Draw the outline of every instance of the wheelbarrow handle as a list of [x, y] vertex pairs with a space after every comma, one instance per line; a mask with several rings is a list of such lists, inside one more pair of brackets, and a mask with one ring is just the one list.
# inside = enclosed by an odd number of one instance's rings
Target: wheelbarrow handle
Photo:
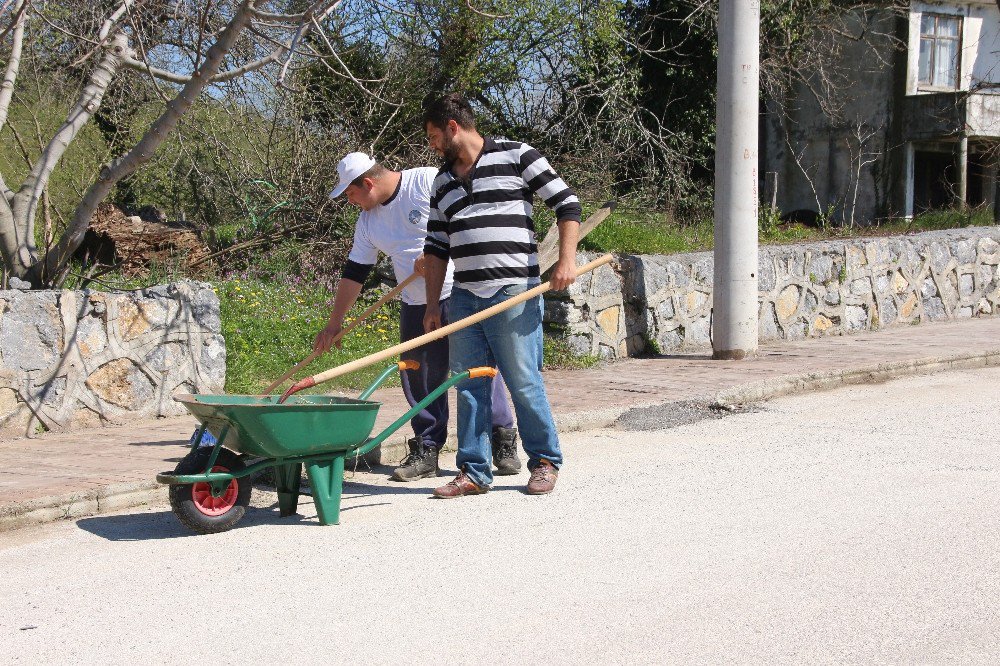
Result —
[[415, 360], [402, 360], [386, 368], [376, 380], [366, 389], [359, 395], [359, 400], [365, 400], [372, 395], [377, 388], [392, 374], [397, 370], [401, 372], [405, 370], [418, 370], [421, 364]]
[[453, 375], [443, 382], [423, 399], [415, 404], [405, 413], [379, 434], [369, 439], [355, 449], [348, 452], [347, 457], [363, 456], [380, 444], [402, 426], [408, 423], [414, 416], [432, 403], [454, 386], [465, 379], [475, 377], [494, 377], [497, 373], [497, 369], [490, 367], [477, 367]]

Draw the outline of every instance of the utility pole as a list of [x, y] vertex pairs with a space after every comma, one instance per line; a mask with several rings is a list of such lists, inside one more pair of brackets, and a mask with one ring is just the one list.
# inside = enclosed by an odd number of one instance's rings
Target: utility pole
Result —
[[755, 355], [758, 347], [758, 152], [759, 95], [759, 0], [721, 0], [719, 12], [719, 52], [717, 68], [717, 132], [715, 170], [713, 353], [715, 359], [743, 359]]

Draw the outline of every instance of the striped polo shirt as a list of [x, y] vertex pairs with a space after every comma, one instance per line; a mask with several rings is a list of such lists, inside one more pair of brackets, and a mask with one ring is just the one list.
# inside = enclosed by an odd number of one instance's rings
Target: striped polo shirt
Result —
[[453, 174], [449, 163], [438, 173], [432, 186], [425, 253], [454, 262], [454, 286], [468, 290], [481, 297], [491, 297], [504, 285], [540, 283], [532, 201], [536, 193], [556, 214], [558, 220], [580, 221], [582, 210], [578, 198], [537, 150], [524, 143], [485, 138], [482, 152], [464, 181]]

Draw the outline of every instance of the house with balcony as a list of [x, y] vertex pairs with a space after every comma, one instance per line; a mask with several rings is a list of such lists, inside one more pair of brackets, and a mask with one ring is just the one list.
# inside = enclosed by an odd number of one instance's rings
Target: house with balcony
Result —
[[965, 0], [961, 2], [912, 2], [903, 10], [880, 9], [851, 15], [830, 39], [827, 59], [817, 65], [816, 75], [807, 83], [794, 84], [779, 98], [766, 98], [762, 115], [760, 163], [762, 206], [774, 205], [782, 215], [803, 217], [822, 213], [843, 224], [866, 224], [889, 217], [909, 217], [928, 210], [959, 206], [987, 206], [998, 212], [997, 166], [1000, 161], [1000, 12], [994, 0]]

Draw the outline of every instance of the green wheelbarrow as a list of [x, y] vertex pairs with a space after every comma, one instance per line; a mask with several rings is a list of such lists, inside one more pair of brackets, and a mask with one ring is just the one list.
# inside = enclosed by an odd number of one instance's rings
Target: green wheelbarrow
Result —
[[[325, 395], [293, 396], [282, 404], [277, 396], [225, 395], [179, 395], [175, 397], [200, 421], [190, 452], [172, 472], [157, 474], [157, 481], [168, 485], [171, 508], [181, 522], [198, 533], [215, 533], [233, 528], [243, 516], [251, 496], [251, 475], [273, 466], [280, 516], [291, 516], [297, 512], [302, 466], [307, 472], [320, 524], [339, 524], [345, 459], [368, 453], [453, 386], [467, 378], [495, 376], [495, 368], [475, 368], [453, 375], [375, 437], [370, 437], [381, 403], [367, 400], [379, 385], [396, 370], [414, 370], [420, 366], [416, 361], [401, 361], [388, 367], [357, 399]], [[216, 437], [215, 446], [199, 446], [206, 430]], [[261, 459], [246, 466], [239, 454]]]

